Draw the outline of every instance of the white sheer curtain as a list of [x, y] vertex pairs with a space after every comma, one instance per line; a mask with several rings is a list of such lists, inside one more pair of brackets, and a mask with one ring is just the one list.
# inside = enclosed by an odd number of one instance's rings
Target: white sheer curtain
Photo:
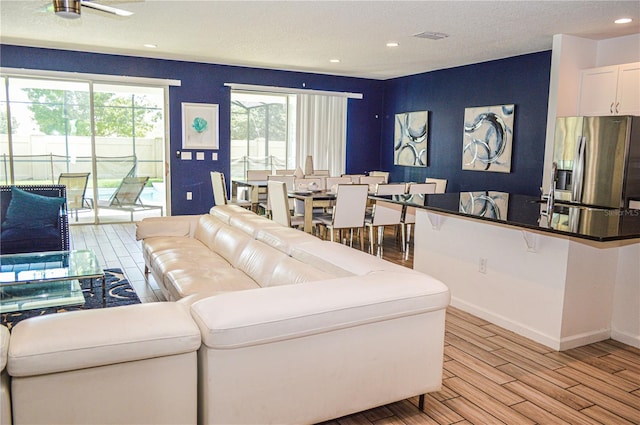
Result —
[[313, 155], [313, 164], [315, 170], [328, 169], [331, 176], [338, 176], [345, 172], [346, 166], [346, 139], [347, 97], [341, 96], [330, 96], [307, 94], [297, 94], [296, 162], [299, 167], [304, 168], [305, 160], [308, 155]]

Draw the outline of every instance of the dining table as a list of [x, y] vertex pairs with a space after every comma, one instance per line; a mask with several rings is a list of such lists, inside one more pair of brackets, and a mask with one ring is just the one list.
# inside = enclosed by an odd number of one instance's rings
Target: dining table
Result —
[[313, 225], [313, 209], [320, 207], [329, 207], [336, 198], [336, 193], [326, 190], [301, 190], [299, 191], [294, 191], [288, 192], [288, 197], [305, 202], [304, 203], [304, 231], [308, 233], [312, 233]]

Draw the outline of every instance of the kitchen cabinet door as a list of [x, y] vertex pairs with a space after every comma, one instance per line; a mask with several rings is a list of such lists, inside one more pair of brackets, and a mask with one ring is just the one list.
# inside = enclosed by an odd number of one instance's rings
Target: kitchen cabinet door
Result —
[[640, 62], [588, 69], [581, 71], [581, 81], [578, 114], [585, 116], [624, 115], [640, 115]]
[[624, 115], [640, 115], [640, 62], [620, 66], [618, 76], [617, 99], [617, 114]]

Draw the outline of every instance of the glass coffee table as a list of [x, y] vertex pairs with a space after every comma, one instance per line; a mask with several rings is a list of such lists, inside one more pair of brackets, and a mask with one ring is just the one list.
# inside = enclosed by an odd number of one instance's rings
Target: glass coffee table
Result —
[[70, 251], [42, 252], [35, 253], [0, 255], [0, 313], [48, 307], [71, 305], [82, 305], [85, 301], [79, 279], [91, 279], [91, 291], [93, 291], [95, 280], [100, 279], [102, 283], [102, 304], [106, 306], [106, 297], [104, 272], [92, 250], [74, 250]]

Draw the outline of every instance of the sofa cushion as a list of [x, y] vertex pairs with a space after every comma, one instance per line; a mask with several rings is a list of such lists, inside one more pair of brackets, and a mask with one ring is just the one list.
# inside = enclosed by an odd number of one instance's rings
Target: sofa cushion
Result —
[[296, 260], [290, 257], [286, 257], [279, 262], [278, 263], [273, 270], [273, 272], [268, 284], [262, 286], [276, 286], [294, 284], [306, 282], [330, 279], [336, 277], [327, 272]]
[[38, 251], [42, 252], [47, 251], [56, 251], [60, 250], [60, 244], [61, 236], [58, 226], [50, 225], [43, 225], [38, 228], [31, 228], [11, 227], [3, 226], [0, 235], [0, 239], [2, 242], [2, 251], [8, 253], [22, 253]]
[[28, 192], [12, 186], [11, 191], [11, 200], [8, 206], [4, 222], [2, 224], [3, 228], [39, 228], [45, 226], [57, 226], [61, 208], [67, 200], [63, 197], [54, 197], [44, 196]]
[[254, 215], [254, 213], [245, 208], [235, 205], [228, 204], [226, 205], [217, 205], [211, 208], [209, 213], [222, 221], [227, 224], [229, 223], [231, 217], [239, 214]]
[[226, 226], [224, 222], [217, 218], [211, 215], [203, 215], [198, 221], [194, 235], [194, 238], [200, 241], [207, 246], [210, 250], [214, 250], [215, 240], [215, 236], [218, 231], [221, 227]]
[[255, 281], [239, 270], [229, 266], [227, 267], [218, 267], [207, 269], [178, 269], [170, 271], [165, 275], [166, 285], [173, 298], [178, 300], [191, 295], [198, 294], [214, 295], [220, 293], [239, 290], [256, 289], [260, 287]]
[[238, 215], [230, 217], [229, 225], [244, 232], [254, 238], [255, 238], [258, 232], [263, 229], [276, 228], [284, 227], [282, 225], [264, 217], [253, 214], [254, 215]]
[[244, 248], [253, 238], [245, 233], [232, 227], [225, 225], [216, 232], [214, 242], [211, 249], [220, 255], [235, 267], [238, 263], [238, 260]]
[[341, 276], [354, 275], [365, 275], [375, 271], [385, 270], [394, 271], [403, 271], [407, 268], [369, 254], [338, 243], [329, 241], [316, 240], [311, 242], [295, 245], [291, 250], [291, 256], [298, 260], [334, 274]]
[[283, 226], [276, 227], [257, 230], [256, 239], [288, 255], [291, 255], [291, 248], [296, 245], [306, 242], [317, 241], [318, 239], [314, 236], [306, 232]]
[[253, 240], [246, 245], [241, 253], [237, 263], [237, 268], [249, 276], [261, 286], [268, 286], [272, 277], [274, 269], [280, 261], [288, 256], [259, 241]]
[[11, 376], [32, 376], [94, 367], [192, 352], [196, 351], [200, 346], [201, 338], [198, 328], [194, 323], [188, 309], [181, 305], [171, 302], [158, 302], [99, 309], [68, 312], [35, 317], [19, 322], [12, 331], [8, 357], [8, 371]]

